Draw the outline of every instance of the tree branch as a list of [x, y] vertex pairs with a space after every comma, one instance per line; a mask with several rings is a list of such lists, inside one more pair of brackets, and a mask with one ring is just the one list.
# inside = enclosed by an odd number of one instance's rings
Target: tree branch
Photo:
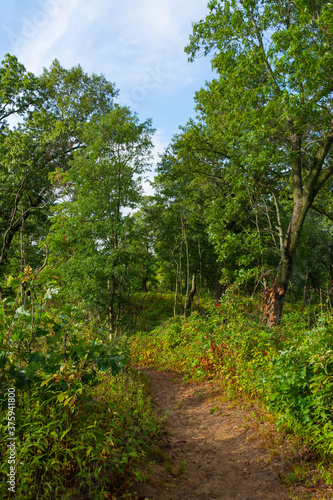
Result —
[[3, 259], [6, 251], [6, 245], [7, 237], [9, 233], [13, 228], [16, 224], [18, 220], [19, 222], [25, 214], [21, 214], [21, 215], [17, 221], [14, 222], [14, 221], [17, 211], [18, 202], [26, 181], [29, 176], [30, 176], [31, 172], [32, 171], [28, 171], [21, 183], [21, 184], [16, 194], [13, 208], [11, 218], [8, 229], [6, 231], [3, 237], [3, 244], [0, 256], [0, 263]]
[[333, 221], [333, 214], [329, 214], [324, 210], [320, 207], [316, 206], [312, 204], [310, 207], [311, 209], [324, 216], [328, 218], [329, 220]]
[[259, 29], [255, 21], [253, 14], [253, 10], [254, 9], [250, 8], [250, 18], [256, 34], [259, 45], [259, 49], [262, 51], [264, 58], [264, 63], [268, 74], [273, 81], [275, 85], [275, 86], [279, 93], [281, 92], [280, 88], [277, 82], [273, 71], [271, 67], [267, 58], [262, 39]]
[[46, 267], [48, 260], [49, 253], [49, 249], [47, 244], [45, 240], [46, 253], [45, 258], [43, 265], [35, 272], [35, 277]]
[[314, 159], [312, 168], [307, 180], [305, 187], [307, 194], [312, 197], [312, 201], [333, 173], [333, 163], [328, 167], [322, 171], [322, 167], [325, 160], [333, 143], [333, 130], [327, 134], [322, 144], [319, 148], [316, 154]]

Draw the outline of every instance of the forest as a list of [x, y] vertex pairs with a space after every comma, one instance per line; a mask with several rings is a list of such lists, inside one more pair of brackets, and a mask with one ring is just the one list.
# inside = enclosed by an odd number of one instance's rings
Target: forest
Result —
[[161, 437], [161, 424], [136, 368], [142, 366], [174, 371], [191, 381], [222, 380], [229, 398], [247, 398], [274, 416], [279, 431], [298, 436], [316, 462], [316, 472], [299, 474], [295, 482], [308, 485], [333, 483], [333, 246], [333, 3], [326, 0], [209, 0], [205, 19], [194, 23], [185, 51], [191, 64], [200, 56], [209, 57], [216, 77], [196, 92], [194, 116], [178, 129], [156, 164], [152, 195], [146, 195], [141, 184], [153, 168], [154, 123], [149, 117], [144, 122], [127, 106], [117, 104], [118, 89], [102, 75], [86, 73], [80, 65], [66, 70], [57, 59], [38, 76], [28, 72], [15, 55], [5, 54], [0, 66], [0, 268], [1, 498], [34, 499], [89, 498], [135, 498], [136, 484], [146, 480], [140, 467]]

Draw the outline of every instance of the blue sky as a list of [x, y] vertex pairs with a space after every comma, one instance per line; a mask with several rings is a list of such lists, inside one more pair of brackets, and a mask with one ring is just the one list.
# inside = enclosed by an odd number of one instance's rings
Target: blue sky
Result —
[[12, 0], [8, 1], [0, 0], [1, 14], [0, 26], [1, 40], [1, 57], [6, 53], [16, 54], [28, 70], [38, 74], [56, 58], [67, 68], [80, 64], [87, 73], [103, 73], [120, 91], [118, 102], [129, 106], [138, 113], [141, 120], [152, 118], [156, 133], [154, 141], [156, 154], [162, 152], [178, 129], [178, 125], [185, 124], [190, 116], [195, 116], [193, 94], [213, 78], [209, 60], [202, 58], [193, 63], [188, 63], [184, 48], [191, 32], [191, 23], [203, 18], [207, 14], [206, 0]]

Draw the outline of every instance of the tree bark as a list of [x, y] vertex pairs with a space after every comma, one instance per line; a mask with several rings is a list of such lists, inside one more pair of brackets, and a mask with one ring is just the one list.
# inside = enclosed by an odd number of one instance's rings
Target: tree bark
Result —
[[306, 215], [310, 206], [310, 200], [303, 195], [294, 202], [294, 208], [286, 235], [284, 240], [282, 256], [276, 272], [275, 278], [272, 287], [267, 289], [263, 296], [263, 307], [264, 319], [268, 326], [277, 326], [280, 324], [285, 297], [292, 274], [294, 261], [294, 256], [296, 251], [298, 240], [300, 236]]
[[108, 310], [109, 322], [109, 338], [111, 342], [116, 327], [115, 320], [114, 304], [115, 304], [116, 283], [114, 275], [112, 275], [110, 280], [108, 280], [109, 300]]
[[216, 272], [216, 277], [214, 294], [214, 298], [217, 303], [220, 299], [222, 295], [223, 289], [223, 287], [220, 282], [221, 272], [221, 264], [218, 264], [218, 266]]
[[189, 294], [189, 276], [190, 272], [189, 267], [189, 256], [188, 245], [187, 241], [186, 230], [184, 222], [182, 215], [181, 217], [182, 229], [183, 235], [182, 235], [184, 239], [186, 251], [186, 261], [187, 265], [186, 270], [186, 275], [185, 294], [184, 315], [184, 319], [186, 316], [186, 309], [191, 306], [188, 306]]
[[146, 239], [145, 246], [146, 260], [145, 269], [145, 273], [142, 280], [142, 291], [145, 293], [149, 292], [148, 291], [147, 282], [148, 284], [149, 272], [149, 251], [148, 242]]
[[202, 286], [202, 253], [200, 246], [200, 238], [198, 235], [198, 252], [199, 256], [200, 272], [199, 288], [198, 299], [198, 310], [200, 310], [200, 301]]
[[193, 274], [192, 279], [192, 283], [191, 290], [190, 290], [186, 306], [187, 310], [188, 309], [192, 307], [193, 300], [196, 292], [196, 287], [195, 274]]
[[174, 316], [176, 316], [177, 299], [178, 289], [178, 283], [179, 269], [179, 265], [177, 260], [174, 255], [176, 248], [177, 244], [175, 244], [175, 246], [172, 252], [172, 255], [176, 265], [176, 275], [175, 286], [174, 305]]
[[290, 279], [292, 275], [294, 257], [299, 239], [307, 213], [317, 195], [333, 173], [333, 163], [324, 169], [324, 163], [331, 148], [333, 141], [333, 129], [328, 133], [319, 147], [313, 160], [305, 181], [303, 180], [302, 141], [302, 136], [297, 130], [292, 119], [287, 119], [289, 129], [292, 157], [292, 178], [293, 204], [293, 210], [283, 244], [281, 259], [275, 275], [273, 286], [264, 293], [262, 307], [264, 315], [264, 319], [268, 326], [278, 326], [280, 323], [284, 302]]
[[309, 283], [309, 270], [307, 267], [306, 276], [303, 292], [303, 309], [306, 305], [308, 293]]

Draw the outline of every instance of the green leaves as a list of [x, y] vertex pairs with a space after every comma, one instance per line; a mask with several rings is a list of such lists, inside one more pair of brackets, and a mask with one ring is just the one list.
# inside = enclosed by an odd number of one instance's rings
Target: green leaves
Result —
[[[125, 107], [115, 106], [115, 109], [101, 117], [93, 119], [85, 128], [83, 136], [86, 145], [84, 149], [75, 153], [71, 168], [63, 181], [63, 196], [69, 200], [57, 205], [49, 240], [54, 256], [54, 264], [61, 263], [58, 271], [72, 299], [83, 299], [87, 308], [105, 312], [121, 305], [121, 289], [127, 286], [128, 277], [133, 268], [127, 265], [132, 259], [132, 244], [129, 237], [133, 234], [133, 220], [124, 212], [136, 207], [141, 199], [141, 185], [139, 176], [150, 166], [152, 144], [151, 137], [153, 132], [150, 120], [140, 123], [137, 116]], [[116, 329], [116, 311], [110, 313], [111, 330]]]
[[[273, 266], [276, 270], [274, 281], [283, 291], [283, 297], [275, 297], [275, 306], [267, 304], [275, 323], [279, 323], [284, 297], [292, 274], [294, 260], [305, 220], [316, 196], [320, 195], [333, 172], [332, 153], [333, 142], [332, 121], [333, 93], [331, 77], [333, 66], [333, 53], [327, 49], [332, 43], [332, 11], [329, 1], [280, 3], [273, 1], [260, 2], [256, 0], [237, 2], [209, 1], [207, 17], [193, 25], [193, 33], [185, 50], [192, 60], [203, 52], [212, 54], [212, 65], [217, 73], [216, 78], [196, 94], [198, 115], [196, 124], [190, 123], [181, 140], [184, 145], [187, 137], [195, 127], [198, 138], [187, 151], [187, 157], [195, 151], [206, 177], [213, 175], [211, 158], [225, 160], [221, 176], [225, 182], [221, 203], [215, 204], [218, 208], [210, 213], [210, 234], [225, 265], [230, 266], [225, 257], [233, 252], [223, 244], [223, 237], [230, 232], [244, 242], [250, 234], [257, 235], [257, 248], [244, 248], [258, 263], [258, 277]], [[234, 202], [242, 198], [248, 200], [238, 208]], [[231, 227], [228, 212], [234, 214]], [[186, 157], [183, 149], [182, 158]]]
[[[251, 399], [260, 399], [279, 419], [279, 424], [287, 425], [304, 437], [312, 448], [327, 456], [332, 455], [333, 384], [332, 316], [325, 314], [314, 328], [307, 328], [307, 314], [298, 309], [296, 313], [286, 313], [280, 327], [273, 330], [260, 324], [260, 303], [256, 298], [243, 296], [229, 292], [225, 293], [221, 303], [207, 305], [204, 312], [192, 314], [188, 319], [173, 318], [148, 333], [143, 332], [131, 337], [131, 355], [132, 363], [148, 366], [162, 367], [168, 370], [175, 370], [182, 373], [186, 378], [207, 380], [214, 377], [225, 385], [228, 395], [232, 397], [246, 392]], [[316, 305], [318, 313], [321, 305]]]
[[45, 255], [37, 243], [44, 240], [49, 227], [49, 208], [55, 203], [59, 193], [51, 181], [52, 173], [66, 171], [69, 167], [74, 151], [84, 146], [83, 139], [85, 125], [92, 120], [96, 120], [114, 108], [113, 100], [117, 93], [113, 85], [102, 76], [85, 74], [80, 66], [65, 70], [57, 60], [38, 78], [26, 73], [15, 57], [7, 56], [0, 69], [1, 90], [0, 95], [0, 104], [4, 117], [12, 113], [17, 113], [23, 116], [23, 122], [12, 130], [6, 129], [0, 137], [0, 267], [0, 278], [2, 282], [5, 274], [15, 274], [19, 272], [19, 261], [24, 250], [25, 257], [34, 268], [40, 267]]
[[36, 84], [36, 78], [30, 73], [28, 73], [23, 65], [19, 63], [17, 57], [7, 54], [1, 63], [0, 70], [0, 131], [3, 126], [6, 118], [15, 113], [21, 115], [25, 115], [29, 112], [29, 107], [37, 104], [40, 102], [36, 94], [37, 85]]
[[[84, 386], [73, 391], [57, 388], [57, 383], [43, 384], [38, 389], [35, 385], [25, 394], [24, 409], [20, 406], [23, 400], [19, 397], [16, 414], [17, 436], [17, 459], [24, 465], [23, 480], [17, 483], [17, 495], [28, 500], [32, 499], [41, 494], [43, 498], [50, 499], [55, 495], [82, 494], [82, 484], [92, 492], [102, 492], [122, 486], [125, 490], [128, 486], [132, 487], [140, 464], [146, 455], [150, 444], [159, 433], [159, 423], [153, 414], [151, 398], [145, 397], [142, 382], [133, 374], [122, 374], [115, 378], [104, 375], [97, 387], [87, 392]], [[1, 424], [0, 431], [1, 439], [6, 440], [6, 426]], [[6, 463], [1, 468], [4, 478], [8, 472]], [[81, 478], [74, 488], [72, 481], [73, 476]], [[40, 477], [44, 479], [41, 484]]]

